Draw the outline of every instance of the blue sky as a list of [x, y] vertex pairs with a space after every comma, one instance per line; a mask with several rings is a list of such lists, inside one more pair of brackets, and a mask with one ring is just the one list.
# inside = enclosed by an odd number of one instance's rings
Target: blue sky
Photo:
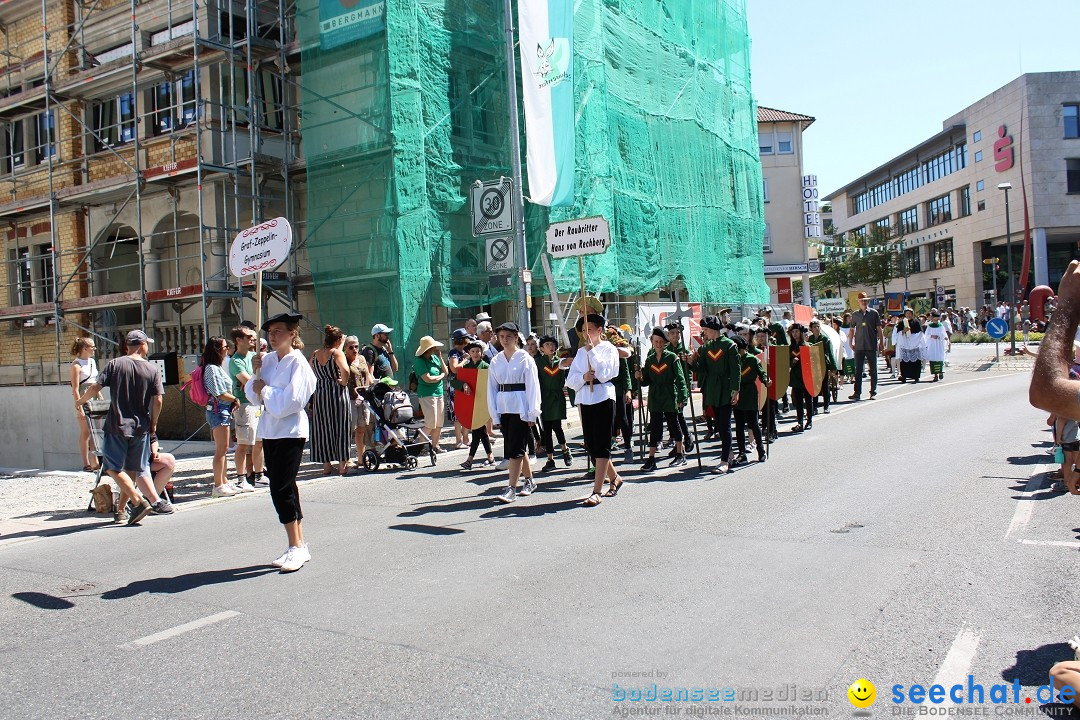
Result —
[[908, 0], [902, 3], [873, 0], [832, 0], [816, 3], [787, 0], [746, 0], [752, 47], [752, 88], [758, 104], [813, 116], [817, 119], [804, 136], [804, 172], [816, 174], [824, 196], [941, 130], [943, 120], [1025, 72], [1080, 69], [1080, 3], [1075, 0], [1027, 0], [1019, 4], [997, 0]]

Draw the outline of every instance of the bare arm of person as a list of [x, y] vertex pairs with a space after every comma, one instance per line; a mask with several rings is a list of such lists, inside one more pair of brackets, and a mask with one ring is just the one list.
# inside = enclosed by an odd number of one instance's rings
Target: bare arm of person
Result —
[[1029, 388], [1029, 401], [1033, 406], [1062, 417], [1080, 420], [1080, 381], [1070, 380], [1068, 376], [1073, 350], [1073, 342], [1080, 319], [1080, 261], [1075, 260], [1070, 263], [1059, 285], [1059, 304], [1052, 316], [1038, 354]]
[[338, 383], [343, 386], [348, 386], [350, 375], [347, 361], [343, 352], [334, 348], [331, 352], [331, 357], [337, 366], [338, 370]]

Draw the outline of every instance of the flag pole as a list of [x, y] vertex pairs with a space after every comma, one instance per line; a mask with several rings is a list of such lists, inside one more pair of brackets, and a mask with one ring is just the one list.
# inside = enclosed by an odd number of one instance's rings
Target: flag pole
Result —
[[531, 331], [530, 315], [524, 273], [528, 268], [525, 228], [518, 107], [517, 70], [515, 50], [513, 13], [511, 0], [504, 0], [503, 4], [507, 75], [507, 88], [512, 179], [513, 183], [512, 196], [514, 221], [513, 226], [516, 267], [518, 278], [518, 324], [521, 332], [527, 336]]

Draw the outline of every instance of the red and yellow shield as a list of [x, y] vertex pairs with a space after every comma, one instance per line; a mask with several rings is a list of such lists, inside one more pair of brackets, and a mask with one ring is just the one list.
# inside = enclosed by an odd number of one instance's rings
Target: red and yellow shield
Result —
[[488, 387], [488, 369], [468, 368], [460, 368], [457, 372], [458, 379], [470, 388], [471, 392], [467, 393], [461, 390], [456, 391], [454, 397], [454, 412], [457, 419], [463, 426], [471, 430], [477, 429], [485, 425], [490, 418], [487, 401]]

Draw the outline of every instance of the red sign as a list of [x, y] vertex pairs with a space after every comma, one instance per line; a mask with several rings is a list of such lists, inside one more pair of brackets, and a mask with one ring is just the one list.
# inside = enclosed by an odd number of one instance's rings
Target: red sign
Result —
[[1012, 136], [1007, 134], [1007, 128], [1003, 123], [998, 129], [998, 139], [993, 146], [995, 165], [996, 172], [1003, 172], [1012, 168], [1014, 163], [1014, 151], [1012, 145], [1013, 140]]
[[782, 277], [777, 279], [777, 286], [778, 298], [777, 302], [782, 304], [784, 303], [792, 303], [792, 282], [790, 278]]

